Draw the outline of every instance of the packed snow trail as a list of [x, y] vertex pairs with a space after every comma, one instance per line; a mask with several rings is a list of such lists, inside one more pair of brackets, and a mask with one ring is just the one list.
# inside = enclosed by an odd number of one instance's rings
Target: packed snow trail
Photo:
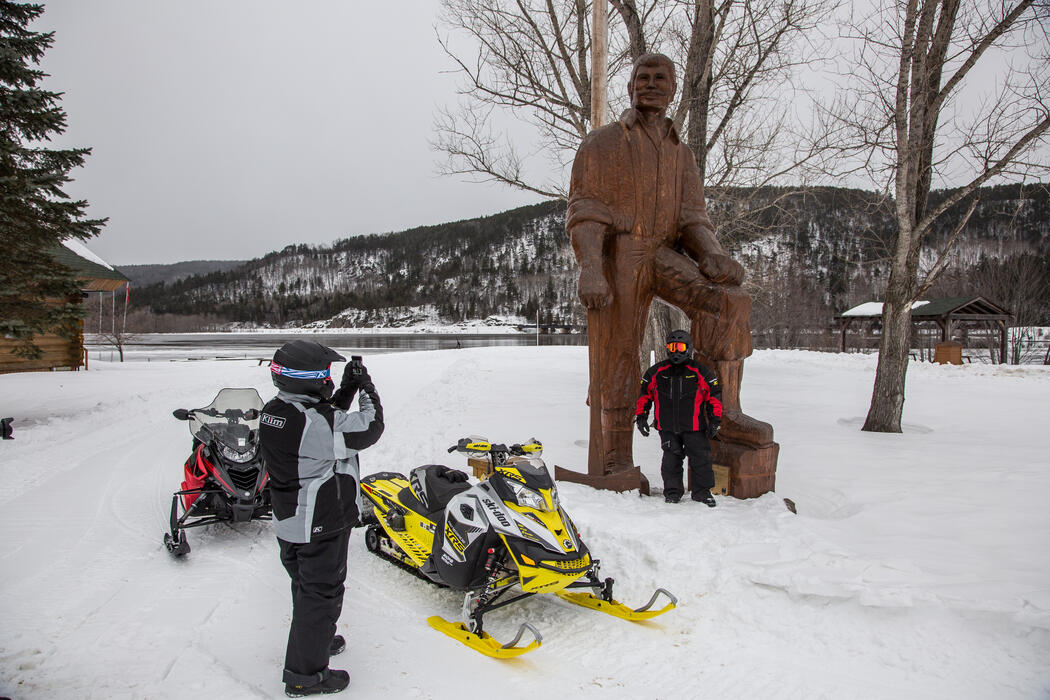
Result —
[[[337, 661], [352, 672], [352, 697], [457, 698], [482, 688], [511, 699], [551, 695], [587, 698], [1050, 698], [1050, 517], [1050, 463], [1043, 442], [1050, 389], [1050, 368], [910, 366], [904, 435], [875, 435], [858, 430], [870, 396], [874, 357], [760, 350], [748, 362], [742, 397], [745, 410], [773, 424], [782, 447], [776, 493], [745, 502], [721, 497], [717, 509], [558, 484], [563, 504], [625, 604], [640, 605], [660, 585], [679, 596], [679, 608], [649, 623], [629, 623], [543, 595], [486, 615], [486, 627], [496, 638], [510, 636], [524, 619], [544, 633], [544, 646], [519, 660], [497, 661], [480, 656], [427, 626], [429, 614], [458, 620], [462, 596], [429, 585], [365, 551], [360, 529], [351, 538], [346, 601], [339, 627], [350, 647]], [[15, 415], [15, 440], [0, 444], [0, 693], [13, 698], [95, 698], [282, 697], [281, 669], [290, 611], [288, 584], [269, 523], [215, 526], [188, 531], [192, 553], [178, 561], [160, 543], [191, 440], [185, 424], [170, 417], [172, 409], [206, 405], [223, 386], [252, 386], [271, 397], [268, 371], [253, 361], [94, 363], [90, 372], [0, 375], [0, 415]], [[430, 462], [465, 468], [461, 457], [444, 452], [456, 439], [473, 433], [506, 443], [539, 437], [547, 464], [586, 469], [586, 348], [501, 347], [365, 357], [387, 409], [388, 428], [380, 443], [361, 454], [364, 472], [401, 471]], [[654, 485], [660, 485], [658, 440], [636, 437], [636, 458]], [[797, 517], [783, 507], [783, 496], [798, 503]]]

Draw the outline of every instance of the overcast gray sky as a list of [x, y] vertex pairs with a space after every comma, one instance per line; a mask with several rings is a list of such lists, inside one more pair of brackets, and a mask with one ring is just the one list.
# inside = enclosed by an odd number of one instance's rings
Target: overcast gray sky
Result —
[[438, 0], [312, 0], [305, 2], [262, 0], [52, 0], [32, 29], [56, 32], [55, 43], [42, 62], [47, 88], [62, 92], [69, 128], [54, 144], [94, 148], [85, 167], [75, 170], [67, 194], [90, 201], [89, 215], [111, 219], [101, 235], [87, 245], [112, 264], [165, 263], [196, 259], [247, 259], [299, 242], [326, 243], [355, 234], [384, 232], [481, 216], [538, 201], [537, 196], [436, 175], [438, 155], [428, 147], [436, 105], [454, 102], [455, 79], [434, 35]]

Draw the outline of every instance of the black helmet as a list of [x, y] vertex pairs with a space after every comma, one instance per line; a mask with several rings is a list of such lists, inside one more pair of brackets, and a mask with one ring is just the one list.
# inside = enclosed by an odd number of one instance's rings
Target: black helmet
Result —
[[332, 396], [334, 384], [330, 377], [330, 365], [336, 361], [346, 361], [344, 357], [330, 348], [313, 341], [305, 340], [295, 340], [287, 343], [277, 350], [270, 365], [272, 381], [278, 389], [287, 393], [311, 395], [326, 400]]
[[678, 329], [669, 332], [665, 340], [669, 359], [676, 364], [680, 364], [692, 358], [693, 350], [693, 344], [691, 336], [687, 331]]

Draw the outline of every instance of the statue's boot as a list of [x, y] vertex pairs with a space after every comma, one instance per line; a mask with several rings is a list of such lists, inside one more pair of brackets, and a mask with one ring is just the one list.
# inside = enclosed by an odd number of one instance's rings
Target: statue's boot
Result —
[[722, 387], [723, 414], [719, 436], [722, 440], [740, 443], [756, 447], [763, 447], [774, 442], [773, 429], [770, 424], [747, 415], [741, 410], [739, 395], [743, 369], [743, 360], [712, 360], [709, 364], [719, 377]]

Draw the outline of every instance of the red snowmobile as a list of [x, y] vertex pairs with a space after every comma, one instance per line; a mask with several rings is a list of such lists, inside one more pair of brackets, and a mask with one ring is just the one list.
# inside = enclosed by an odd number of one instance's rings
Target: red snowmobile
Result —
[[164, 545], [174, 556], [183, 556], [191, 550], [184, 533], [186, 529], [218, 522], [243, 522], [272, 519], [272, 512], [267, 475], [261, 459], [258, 432], [263, 403], [255, 388], [223, 388], [209, 405], [196, 409], [177, 409], [172, 413], [176, 419], [189, 421], [190, 431], [194, 438], [192, 453], [184, 465], [185, 478], [179, 491], [173, 494], [170, 518], [170, 532], [164, 535]]

